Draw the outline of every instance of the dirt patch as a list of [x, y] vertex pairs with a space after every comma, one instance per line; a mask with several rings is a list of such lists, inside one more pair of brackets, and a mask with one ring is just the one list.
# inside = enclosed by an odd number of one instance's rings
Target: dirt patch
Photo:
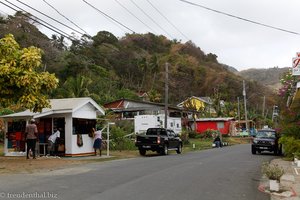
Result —
[[32, 173], [46, 171], [50, 171], [71, 166], [82, 164], [89, 162], [90, 161], [80, 160], [69, 160], [58, 158], [50, 158], [42, 157], [35, 159], [28, 159], [27, 161], [26, 157], [0, 157], [0, 174], [15, 173]]

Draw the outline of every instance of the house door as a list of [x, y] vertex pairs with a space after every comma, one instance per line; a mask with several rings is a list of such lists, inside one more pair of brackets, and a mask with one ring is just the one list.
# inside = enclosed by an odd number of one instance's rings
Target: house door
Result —
[[62, 118], [53, 118], [53, 127], [58, 129], [60, 132], [60, 137], [56, 142], [55, 150], [57, 151], [57, 155], [60, 156], [64, 156], [65, 154], [65, 118], [61, 117]]

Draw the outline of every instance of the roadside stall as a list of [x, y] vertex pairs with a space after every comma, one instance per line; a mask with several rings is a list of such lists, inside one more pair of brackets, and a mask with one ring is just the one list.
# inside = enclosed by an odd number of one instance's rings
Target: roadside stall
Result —
[[3, 116], [0, 117], [4, 119], [6, 131], [4, 138], [4, 152], [5, 156], [22, 156], [26, 154], [25, 130], [26, 124], [28, 124], [31, 119], [35, 119], [38, 129], [37, 155], [46, 155], [50, 152], [47, 152], [48, 138], [53, 132], [54, 128], [57, 128], [60, 132], [60, 137], [56, 145], [56, 150], [59, 156], [75, 156], [92, 155], [94, 154], [93, 143], [93, 139], [90, 134], [92, 129], [96, 126], [96, 122], [97, 116], [104, 115], [104, 110], [91, 98], [87, 97], [87, 98], [50, 99], [51, 108], [45, 108], [39, 113], [34, 113], [28, 110], [21, 112]]

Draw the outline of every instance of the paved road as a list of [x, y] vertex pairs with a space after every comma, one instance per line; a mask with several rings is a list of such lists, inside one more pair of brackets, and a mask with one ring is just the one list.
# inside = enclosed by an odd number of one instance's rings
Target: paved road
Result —
[[261, 177], [260, 168], [262, 162], [275, 158], [270, 155], [252, 155], [250, 152], [250, 146], [248, 144], [189, 153], [179, 155], [173, 154], [166, 156], [157, 156], [154, 154], [150, 156], [133, 159], [88, 164], [73, 168], [58, 170], [41, 174], [0, 176], [0, 200], [1, 196], [16, 195], [25, 195], [46, 196], [61, 199], [80, 200], [84, 199], [117, 200], [186, 200], [215, 200], [219, 199], [226, 200], [260, 200], [269, 199], [269, 195], [259, 192], [257, 188]]

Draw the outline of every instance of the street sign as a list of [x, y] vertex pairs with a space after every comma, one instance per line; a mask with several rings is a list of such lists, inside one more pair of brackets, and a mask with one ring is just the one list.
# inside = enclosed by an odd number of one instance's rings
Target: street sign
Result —
[[296, 57], [292, 59], [292, 65], [293, 63], [292, 68], [292, 75], [296, 75], [299, 76], [300, 74], [300, 52], [297, 52], [296, 55]]

